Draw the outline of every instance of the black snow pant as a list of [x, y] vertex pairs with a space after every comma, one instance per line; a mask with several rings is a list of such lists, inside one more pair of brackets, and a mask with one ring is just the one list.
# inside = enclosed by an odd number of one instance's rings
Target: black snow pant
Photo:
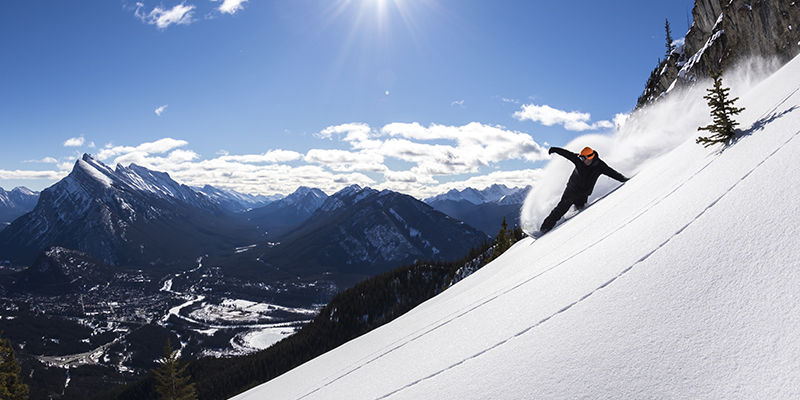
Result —
[[563, 194], [561, 199], [541, 225], [540, 231], [546, 232], [552, 229], [560, 218], [564, 216], [572, 205], [575, 205], [576, 209], [580, 210], [584, 208], [588, 200], [588, 196], [575, 193], [567, 189]]

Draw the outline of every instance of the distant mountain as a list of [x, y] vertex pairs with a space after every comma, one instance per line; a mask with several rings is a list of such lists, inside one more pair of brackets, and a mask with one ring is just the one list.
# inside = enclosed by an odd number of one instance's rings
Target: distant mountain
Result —
[[426, 199], [425, 202], [439, 211], [479, 229], [493, 238], [501, 228], [503, 217], [512, 228], [520, 224], [520, 209], [531, 187], [519, 188], [509, 188], [504, 185], [496, 184], [481, 191], [472, 188], [468, 188], [461, 191], [452, 190], [444, 194]]
[[0, 186], [0, 231], [14, 220], [19, 217], [32, 210], [35, 206], [39, 196], [39, 192], [32, 191], [24, 187], [20, 187], [14, 188], [11, 192], [7, 192]]
[[192, 261], [202, 255], [231, 249], [254, 240], [256, 232], [239, 221], [206, 196], [172, 180], [167, 173], [153, 171], [135, 164], [125, 167], [120, 165], [114, 170], [88, 155], [84, 155], [76, 164], [68, 176], [42, 192], [35, 208], [0, 232], [0, 260], [8, 260], [17, 265], [30, 265], [41, 251], [51, 246], [59, 246], [82, 251], [110, 265], [164, 266], [179, 262]]
[[88, 291], [97, 285], [106, 284], [114, 278], [114, 268], [93, 258], [86, 254], [79, 251], [53, 246], [40, 253], [33, 264], [28, 268], [11, 276], [5, 277], [5, 286], [12, 290], [27, 293], [33, 293], [53, 295]]
[[420, 259], [436, 259], [451, 260], [459, 258], [488, 238], [485, 234], [470, 226], [445, 215], [413, 197], [388, 190], [381, 191], [352, 185], [331, 196], [304, 222], [278, 239], [280, 243], [262, 244], [244, 254], [251, 259], [257, 258], [262, 270], [265, 265], [282, 270], [305, 279], [333, 279], [339, 286], [348, 287], [365, 278]]
[[467, 201], [476, 204], [481, 204], [485, 203], [496, 202], [509, 195], [519, 192], [522, 189], [516, 188], [510, 188], [501, 184], [495, 184], [482, 190], [478, 190], [473, 188], [467, 188], [460, 191], [453, 189], [446, 193], [422, 200], [429, 205], [437, 202], [449, 200], [454, 201]]
[[206, 184], [203, 188], [194, 188], [195, 190], [203, 193], [216, 202], [226, 210], [234, 212], [242, 212], [250, 209], [263, 207], [275, 201], [282, 199], [282, 195], [277, 194], [269, 196], [245, 194], [233, 190], [219, 189]]
[[257, 227], [259, 231], [267, 234], [272, 238], [280, 235], [284, 233], [290, 228], [308, 219], [324, 202], [329, 196], [319, 189], [300, 186], [296, 191], [282, 199], [278, 200], [260, 208], [255, 208], [242, 213], [241, 216]]

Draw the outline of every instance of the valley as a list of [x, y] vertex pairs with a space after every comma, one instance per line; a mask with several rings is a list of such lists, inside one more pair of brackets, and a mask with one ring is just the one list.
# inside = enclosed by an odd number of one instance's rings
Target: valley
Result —
[[303, 282], [273, 282], [247, 281], [226, 275], [220, 267], [208, 267], [199, 262], [194, 268], [161, 276], [155, 273], [136, 270], [117, 272], [109, 282], [72, 293], [55, 295], [4, 292], [0, 298], [3, 333], [19, 341], [21, 359], [37, 360], [47, 367], [62, 368], [65, 375], [70, 369], [88, 365], [101, 366], [132, 378], [154, 367], [152, 361], [159, 356], [167, 338], [180, 345], [183, 357], [190, 359], [205, 357], [229, 357], [249, 354], [263, 349], [291, 334], [298, 328], [309, 322], [337, 291], [335, 284], [325, 281]]

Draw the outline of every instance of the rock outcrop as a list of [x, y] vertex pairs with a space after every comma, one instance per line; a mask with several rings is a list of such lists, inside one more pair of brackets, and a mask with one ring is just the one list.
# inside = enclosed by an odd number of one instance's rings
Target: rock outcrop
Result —
[[637, 108], [654, 101], [673, 87], [688, 84], [709, 76], [708, 72], [710, 68], [724, 70], [750, 57], [760, 57], [766, 59], [775, 59], [783, 65], [800, 53], [800, 1], [792, 0], [696, 0], [692, 13], [694, 21], [681, 46], [660, 63], [649, 79], [644, 92], [637, 104]]

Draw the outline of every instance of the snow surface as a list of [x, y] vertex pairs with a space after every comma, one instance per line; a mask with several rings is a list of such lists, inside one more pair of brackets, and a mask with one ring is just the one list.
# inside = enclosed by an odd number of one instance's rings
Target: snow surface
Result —
[[[684, 139], [671, 151], [656, 155], [639, 168], [634, 179], [539, 240], [523, 239], [492, 263], [398, 319], [234, 398], [240, 400], [269, 398], [292, 399], [548, 399], [597, 398], [775, 399], [800, 398], [800, 199], [797, 171], [800, 147], [800, 59], [796, 59], [742, 96], [737, 105], [747, 109], [736, 118], [746, 132], [734, 146], [705, 148], [694, 143], [697, 128], [710, 120], [687, 124], [682, 118], [694, 118], [694, 109], [673, 117], [671, 125]], [[622, 154], [614, 158], [630, 172], [634, 170]]]

